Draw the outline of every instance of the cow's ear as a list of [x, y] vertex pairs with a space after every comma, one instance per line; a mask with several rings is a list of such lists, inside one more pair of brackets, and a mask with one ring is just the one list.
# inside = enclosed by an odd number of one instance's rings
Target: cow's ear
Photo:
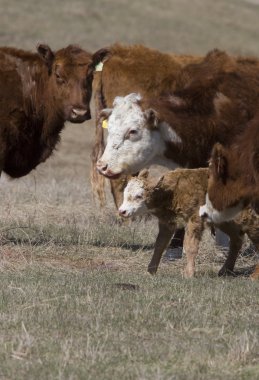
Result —
[[37, 46], [37, 51], [42, 60], [45, 62], [49, 70], [51, 70], [52, 65], [54, 60], [54, 54], [48, 45], [42, 44], [41, 44]]
[[150, 108], [144, 111], [144, 114], [148, 123], [151, 128], [157, 128], [158, 124], [158, 115], [156, 111]]
[[116, 106], [118, 106], [124, 102], [124, 97], [118, 96], [117, 95], [114, 99], [113, 104], [114, 108]]
[[93, 70], [95, 70], [96, 66], [102, 62], [106, 59], [107, 59], [108, 56], [110, 52], [111, 51], [107, 48], [102, 48], [95, 52], [92, 56], [92, 61], [91, 65], [90, 65]]
[[106, 120], [104, 119], [108, 119], [111, 114], [113, 110], [112, 108], [106, 108], [102, 110], [101, 111], [99, 115], [99, 119]]
[[214, 146], [212, 153], [210, 163], [210, 167], [217, 178], [222, 180], [224, 184], [226, 182], [228, 171], [228, 162], [226, 152], [226, 150], [223, 145], [222, 145], [218, 143]]
[[143, 179], [147, 179], [149, 175], [149, 171], [148, 169], [144, 169], [142, 170], [141, 170], [138, 176], [138, 178]]

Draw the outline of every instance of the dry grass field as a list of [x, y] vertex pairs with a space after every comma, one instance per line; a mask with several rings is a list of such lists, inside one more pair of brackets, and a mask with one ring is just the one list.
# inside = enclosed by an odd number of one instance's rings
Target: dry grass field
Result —
[[[256, 256], [240, 257], [237, 264], [237, 277], [224, 279], [216, 276], [224, 259], [223, 254], [215, 248], [214, 241], [207, 232], [202, 244], [197, 264], [197, 276], [192, 280], [183, 279], [181, 273], [185, 259], [169, 263], [164, 261], [155, 277], [148, 276], [146, 268], [152, 252], [157, 223], [153, 220], [120, 224], [107, 189], [108, 205], [103, 211], [93, 201], [89, 182], [90, 152], [93, 136], [93, 123], [81, 125], [68, 124], [62, 136], [62, 142], [53, 156], [29, 175], [19, 180], [11, 180], [3, 175], [0, 181], [1, 220], [0, 225], [0, 379], [10, 380], [51, 379], [113, 379], [201, 380], [216, 379], [259, 379], [259, 283], [251, 282], [247, 277], [256, 261]], [[256, 1], [226, 0], [163, 0], [138, 1], [112, 0], [72, 0], [36, 2], [32, 0], [0, 0], [0, 44], [32, 49], [40, 42], [46, 42], [56, 49], [74, 41], [90, 51], [117, 41], [140, 43], [166, 51], [203, 54], [212, 48], [217, 47], [236, 53], [259, 55], [258, 29], [259, 6]]]

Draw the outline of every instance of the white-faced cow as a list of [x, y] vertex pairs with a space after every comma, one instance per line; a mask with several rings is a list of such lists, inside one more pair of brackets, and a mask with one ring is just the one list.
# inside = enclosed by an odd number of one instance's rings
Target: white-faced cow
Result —
[[[202, 130], [199, 126], [196, 140], [200, 139], [205, 147], [201, 165], [205, 165], [208, 158], [208, 152], [216, 141], [229, 141], [237, 132], [238, 116], [243, 113], [240, 119], [239, 126], [242, 130], [242, 124], [251, 118], [255, 112], [255, 104], [258, 97], [258, 77], [259, 69], [258, 60], [239, 57], [231, 57], [225, 53], [216, 50], [209, 53], [205, 58], [189, 56], [178, 56], [166, 54], [140, 46], [128, 46], [114, 45], [107, 49], [102, 49], [95, 54], [103, 61], [102, 71], [95, 72], [93, 85], [97, 115], [96, 141], [92, 155], [93, 168], [92, 177], [95, 191], [102, 200], [104, 196], [103, 185], [103, 177], [96, 174], [96, 163], [103, 153], [104, 147], [104, 132], [101, 126], [103, 119], [98, 117], [98, 112], [103, 108], [111, 108], [116, 96], [123, 97], [131, 93], [138, 93], [142, 99], [149, 99], [150, 103], [164, 94], [174, 94], [174, 99], [163, 106], [165, 113], [171, 113], [171, 117], [164, 114], [158, 116], [168, 119], [167, 124], [172, 118], [173, 109], [178, 105], [177, 115], [181, 119], [181, 125], [188, 129], [196, 127], [190, 122], [194, 115], [200, 115], [200, 122], [205, 122], [206, 127]], [[112, 189], [117, 207], [120, 202], [123, 189], [127, 181], [123, 175], [118, 180], [111, 179]], [[219, 119], [217, 114], [219, 109], [225, 126], [219, 127]], [[187, 166], [197, 167], [193, 154]], [[160, 111], [154, 103], [149, 105], [154, 107], [155, 111]], [[120, 128], [122, 124], [117, 121], [116, 125]], [[189, 151], [182, 151], [183, 156]], [[187, 149], [195, 150], [194, 146]], [[162, 102], [157, 106], [161, 108]]]

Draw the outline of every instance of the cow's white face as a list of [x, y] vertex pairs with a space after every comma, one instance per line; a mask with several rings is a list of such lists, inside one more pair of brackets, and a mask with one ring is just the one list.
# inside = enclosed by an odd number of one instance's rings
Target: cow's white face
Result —
[[209, 198], [208, 194], [206, 194], [206, 203], [202, 206], [200, 207], [199, 214], [201, 217], [206, 218], [211, 222], [218, 224], [232, 220], [233, 220], [244, 207], [244, 206], [243, 202], [239, 202], [236, 206], [232, 207], [229, 207], [221, 211], [219, 211], [213, 207], [213, 206]]
[[[153, 159], [160, 151], [165, 149], [165, 145], [155, 124], [154, 117], [150, 112], [142, 110], [139, 103], [141, 97], [136, 94], [131, 94], [125, 97], [116, 97], [114, 103], [114, 107], [111, 112], [108, 121], [108, 131], [107, 144], [104, 152], [97, 164], [97, 168], [100, 173], [109, 178], [116, 178], [123, 174], [133, 174], [150, 165]], [[152, 124], [149, 120], [153, 117]]]
[[119, 209], [119, 214], [124, 217], [131, 217], [137, 215], [142, 215], [148, 212], [148, 209], [145, 202], [145, 192], [144, 185], [142, 181], [136, 177], [131, 179], [124, 190], [123, 202]]

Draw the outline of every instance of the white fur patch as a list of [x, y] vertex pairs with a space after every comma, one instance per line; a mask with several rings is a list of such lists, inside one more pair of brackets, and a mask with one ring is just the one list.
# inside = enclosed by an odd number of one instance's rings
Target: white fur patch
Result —
[[182, 143], [182, 139], [181, 138], [168, 123], [164, 122], [160, 122], [162, 123], [159, 123], [159, 128], [161, 132], [162, 138], [163, 136], [164, 141], [169, 142], [171, 142], [176, 144], [180, 144]]
[[206, 201], [205, 205], [201, 206], [199, 210], [199, 214], [201, 217], [205, 217], [209, 219], [212, 223], [218, 224], [229, 221], [234, 219], [237, 215], [243, 208], [243, 204], [241, 201], [237, 206], [224, 209], [226, 210], [219, 211], [213, 207], [213, 206], [209, 198], [208, 193], [206, 195]]

